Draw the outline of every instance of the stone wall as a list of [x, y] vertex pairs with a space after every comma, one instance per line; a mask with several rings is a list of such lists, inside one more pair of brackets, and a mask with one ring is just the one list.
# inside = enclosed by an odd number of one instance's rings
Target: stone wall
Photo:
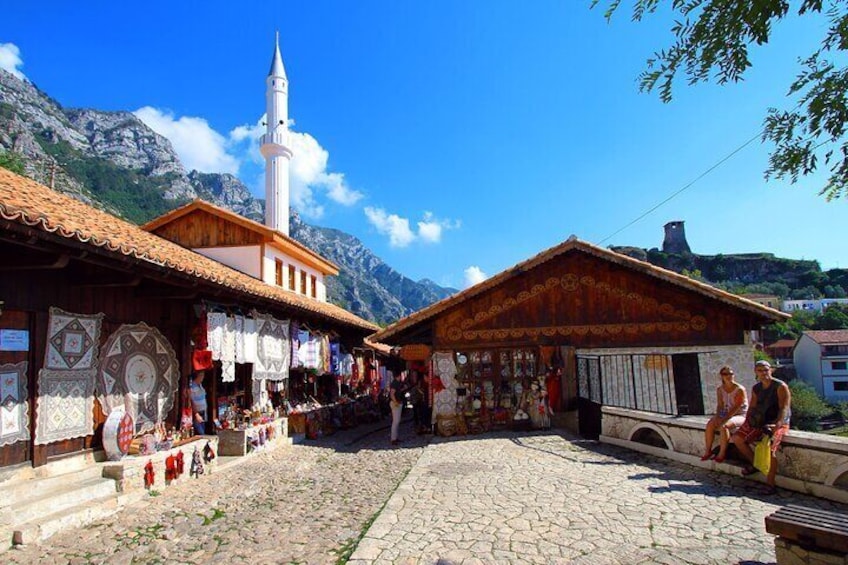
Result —
[[[741, 468], [738, 462], [718, 463], [711, 461], [701, 462], [700, 458], [704, 444], [704, 430], [708, 418], [704, 416], [678, 417], [604, 406], [600, 441], [706, 468], [730, 474], [740, 474]], [[778, 486], [799, 492], [810, 494], [848, 504], [848, 438], [801, 431], [792, 430], [785, 436], [778, 458], [779, 465]], [[653, 439], [649, 445], [643, 442], [646, 435]]]

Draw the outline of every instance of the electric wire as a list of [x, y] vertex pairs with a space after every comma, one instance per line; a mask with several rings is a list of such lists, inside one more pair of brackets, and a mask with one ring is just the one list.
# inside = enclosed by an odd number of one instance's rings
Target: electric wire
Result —
[[691, 187], [700, 180], [709, 174], [742, 150], [756, 140], [762, 137], [764, 130], [761, 129], [752, 137], [699, 175], [694, 179], [645, 212], [640, 215], [622, 227], [596, 243], [600, 246], [615, 236], [646, 217]]

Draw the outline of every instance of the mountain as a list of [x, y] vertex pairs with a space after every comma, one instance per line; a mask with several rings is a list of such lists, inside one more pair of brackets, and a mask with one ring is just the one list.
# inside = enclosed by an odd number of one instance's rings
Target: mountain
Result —
[[[27, 175], [41, 183], [123, 218], [141, 224], [195, 198], [201, 198], [262, 223], [264, 216], [264, 201], [253, 197], [247, 187], [233, 175], [186, 171], [169, 141], [152, 130], [131, 113], [102, 111], [94, 109], [66, 109], [30, 82], [22, 81], [0, 68], [0, 149], [22, 155]], [[376, 323], [389, 323], [454, 293], [456, 289], [444, 288], [426, 279], [416, 282], [398, 273], [371, 252], [356, 238], [341, 231], [307, 224], [296, 213], [292, 213], [290, 235], [339, 266], [341, 274], [328, 280], [328, 300]]]

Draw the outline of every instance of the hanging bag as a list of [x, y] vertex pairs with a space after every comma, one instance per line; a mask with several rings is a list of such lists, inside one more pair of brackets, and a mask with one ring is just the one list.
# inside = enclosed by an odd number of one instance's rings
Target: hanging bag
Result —
[[770, 469], [771, 457], [771, 437], [768, 435], [764, 435], [756, 445], [754, 451], [754, 459], [753, 463], [754, 467], [760, 471], [765, 475], [767, 475]]

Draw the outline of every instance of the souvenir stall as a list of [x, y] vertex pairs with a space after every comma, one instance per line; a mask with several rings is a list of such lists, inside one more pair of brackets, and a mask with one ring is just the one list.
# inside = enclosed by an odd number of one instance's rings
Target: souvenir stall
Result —
[[710, 399], [711, 381], [721, 364], [738, 364], [752, 355], [747, 332], [782, 314], [692, 279], [572, 238], [451, 297], [434, 304], [373, 334], [370, 338], [395, 346], [426, 345], [433, 348], [434, 390], [434, 411], [438, 428], [453, 433], [499, 427], [543, 429], [551, 425], [564, 426], [594, 439], [600, 434], [604, 405], [669, 414], [703, 414]]

